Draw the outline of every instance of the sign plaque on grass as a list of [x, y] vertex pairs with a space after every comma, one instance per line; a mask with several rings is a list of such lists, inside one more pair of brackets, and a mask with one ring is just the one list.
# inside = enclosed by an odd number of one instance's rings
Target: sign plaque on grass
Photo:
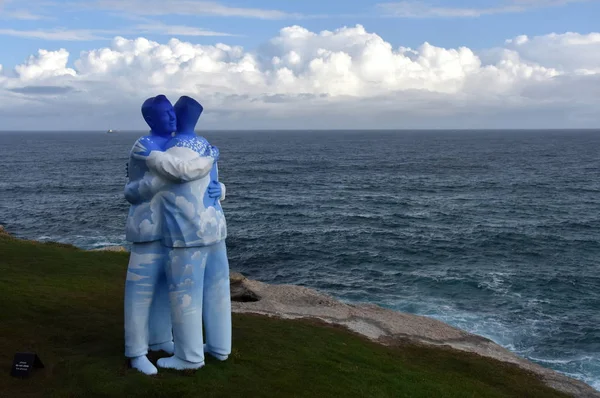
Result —
[[44, 368], [43, 364], [39, 358], [36, 353], [16, 353], [14, 357], [11, 373], [11, 376], [21, 378], [28, 378], [32, 372], [33, 368]]

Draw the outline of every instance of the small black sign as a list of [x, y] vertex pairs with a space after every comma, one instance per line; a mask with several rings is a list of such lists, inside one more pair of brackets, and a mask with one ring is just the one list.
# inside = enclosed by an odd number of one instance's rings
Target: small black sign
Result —
[[28, 378], [30, 375], [33, 368], [44, 368], [43, 364], [39, 358], [36, 353], [16, 353], [14, 357], [13, 364], [11, 372], [11, 376], [15, 377], [24, 378]]

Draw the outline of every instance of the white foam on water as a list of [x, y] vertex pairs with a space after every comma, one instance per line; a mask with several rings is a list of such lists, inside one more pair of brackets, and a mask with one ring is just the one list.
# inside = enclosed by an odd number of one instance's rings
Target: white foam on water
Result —
[[[543, 321], [533, 320], [528, 320], [518, 328], [504, 323], [493, 314], [467, 312], [456, 308], [453, 304], [444, 303], [437, 299], [419, 299], [415, 298], [400, 303], [396, 301], [392, 308], [402, 311], [406, 308], [417, 309], [414, 313], [436, 319], [471, 333], [485, 337], [516, 354], [566, 375], [582, 381], [600, 391], [600, 353], [578, 356], [570, 358], [542, 358], [530, 355], [535, 352], [535, 347], [519, 347], [520, 336], [526, 336], [530, 337], [541, 336], [540, 331], [548, 328], [540, 328], [538, 324]], [[535, 305], [546, 300], [536, 300], [528, 305]], [[584, 369], [584, 367], [591, 367], [594, 369]], [[573, 368], [581, 371], [572, 371]], [[564, 369], [568, 366], [569, 370]]]

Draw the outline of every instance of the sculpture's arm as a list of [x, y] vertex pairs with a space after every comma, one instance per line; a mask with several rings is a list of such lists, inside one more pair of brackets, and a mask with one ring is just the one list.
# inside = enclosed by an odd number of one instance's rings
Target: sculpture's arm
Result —
[[[215, 181], [219, 184], [221, 192], [220, 193], [219, 201], [221, 201], [225, 200], [226, 194], [226, 188], [224, 184], [219, 181], [218, 180], [218, 165], [219, 164], [215, 163], [214, 168], [216, 179]], [[214, 148], [217, 150], [217, 153], [218, 154], [218, 149], [216, 147], [212, 147]]]
[[224, 184], [218, 181], [218, 166], [216, 162], [211, 171], [211, 181], [208, 187], [208, 193], [209, 197], [215, 199], [215, 206], [217, 201], [224, 201], [226, 193], [226, 188]]
[[176, 182], [187, 182], [199, 179], [209, 174], [214, 163], [215, 159], [211, 157], [199, 157], [189, 160], [183, 160], [168, 153], [157, 151], [152, 151], [147, 158], [146, 163], [150, 169], [159, 175]]
[[145, 177], [140, 180], [131, 182], [125, 185], [125, 193], [124, 191], [125, 198], [130, 204], [135, 205], [148, 201], [167, 183], [156, 177]]
[[[153, 179], [144, 178], [140, 180], [130, 181], [125, 185], [124, 192], [125, 199], [132, 205], [136, 205], [151, 199], [154, 193], [152, 186]], [[146, 160], [144, 156], [155, 150], [159, 150], [160, 146], [149, 136], [142, 137], [135, 142], [130, 152], [130, 156], [127, 165], [127, 177], [129, 177], [129, 167], [133, 160], [138, 159]]]
[[144, 199], [139, 191], [139, 183], [142, 181], [133, 181], [135, 182], [130, 182], [126, 184], [124, 191], [124, 195], [126, 200], [132, 205], [136, 205], [144, 201]]
[[143, 142], [137, 142], [132, 151], [132, 157], [140, 160], [144, 160], [149, 168], [158, 175], [175, 182], [186, 182], [199, 179], [207, 175], [210, 171], [216, 159], [212, 157], [201, 157], [188, 160], [184, 160], [170, 153], [162, 151], [154, 147], [147, 148]]
[[220, 182], [219, 183], [221, 187], [221, 195], [219, 200], [221, 201], [225, 200], [226, 194], [226, 188], [224, 184]]

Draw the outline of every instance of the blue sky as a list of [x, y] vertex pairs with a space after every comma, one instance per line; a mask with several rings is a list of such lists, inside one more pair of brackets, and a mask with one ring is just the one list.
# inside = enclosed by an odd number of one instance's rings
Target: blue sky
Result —
[[[114, 35], [132, 38], [143, 36], [152, 40], [163, 41], [174, 36], [184, 38], [189, 42], [207, 44], [217, 41], [252, 48], [268, 40], [284, 26], [298, 24], [312, 31], [330, 30], [347, 25], [362, 24], [369, 31], [374, 31], [393, 45], [415, 47], [426, 41], [437, 46], [450, 47], [466, 46], [476, 50], [501, 45], [505, 39], [524, 34], [534, 36], [554, 32], [591, 32], [598, 28], [600, 1], [504, 0], [407, 2], [318, 0], [286, 1], [265, 0], [245, 1], [222, 1], [216, 4], [232, 8], [243, 8], [238, 13], [247, 16], [236, 16], [234, 11], [211, 14], [211, 3], [205, 7], [208, 16], [199, 11], [194, 15], [169, 15], [169, 2], [165, 0], [152, 7], [154, 12], [138, 12], [113, 5], [118, 2], [64, 0], [44, 1], [0, 0], [4, 5], [0, 27], [0, 63], [6, 66], [13, 66], [21, 62], [40, 48], [55, 49], [63, 47], [74, 53], [93, 47], [105, 46]], [[153, 24], [181, 25], [239, 36], [195, 36], [172, 35], [166, 31], [146, 33], [142, 30], [132, 31], [131, 26]], [[91, 35], [106, 38], [80, 41], [47, 38], [23, 37], [38, 30], [41, 37], [43, 33], [62, 30], [87, 32]], [[394, 12], [394, 6], [403, 3], [423, 4], [422, 11], [415, 5], [416, 15], [409, 16]], [[482, 16], [452, 16], [452, 11], [480, 11]], [[432, 8], [445, 9], [447, 15], [429, 15], [426, 10]], [[512, 6], [520, 4], [522, 10], [511, 10]], [[211, 2], [195, 1], [199, 4]]]
[[[144, 96], [160, 93], [197, 96], [206, 106], [205, 124], [214, 128], [295, 128], [300, 124], [313, 128], [365, 128], [600, 127], [600, 24], [600, 0], [351, 1], [331, 0], [280, 1], [110, 0], [0, 0], [0, 116], [7, 127], [34, 128], [36, 123], [60, 129], [100, 124], [111, 118], [111, 125], [126, 128], [145, 128], [137, 116], [131, 120]], [[26, 122], [18, 116], [35, 110], [40, 117]], [[72, 107], [80, 107], [87, 118], [73, 116]]]

